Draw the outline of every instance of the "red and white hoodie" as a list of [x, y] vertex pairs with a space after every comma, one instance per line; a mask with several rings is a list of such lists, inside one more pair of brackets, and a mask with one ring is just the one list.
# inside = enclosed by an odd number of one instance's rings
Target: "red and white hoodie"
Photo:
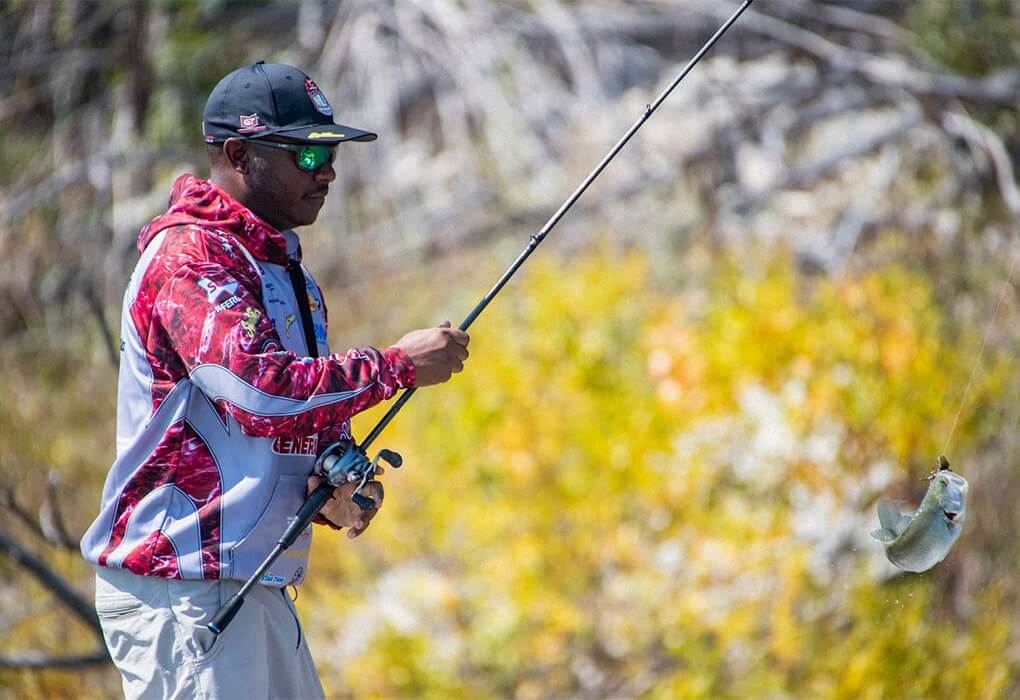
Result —
[[[310, 358], [288, 265], [301, 265], [297, 234], [277, 231], [212, 183], [185, 174], [174, 183], [168, 212], [149, 223], [138, 237], [141, 256], [126, 291], [123, 305], [116, 458], [105, 483], [99, 515], [81, 539], [84, 557], [98, 566], [123, 568], [136, 574], [181, 579], [246, 579], [258, 568], [304, 500], [307, 480], [319, 449], [337, 439], [350, 437], [349, 418], [414, 383], [414, 367], [402, 349], [359, 348], [338, 356], [328, 354], [325, 309], [320, 289], [304, 270], [305, 290], [312, 313], [319, 358]], [[262, 584], [281, 586], [301, 582], [307, 569], [310, 527], [261, 579]]]

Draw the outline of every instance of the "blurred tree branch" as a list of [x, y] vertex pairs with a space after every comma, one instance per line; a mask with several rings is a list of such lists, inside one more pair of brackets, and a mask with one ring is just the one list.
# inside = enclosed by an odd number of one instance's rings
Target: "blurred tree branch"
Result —
[[[879, 85], [900, 89], [915, 95], [959, 99], [1008, 107], [1015, 106], [1017, 92], [1020, 91], [1020, 69], [1006, 69], [982, 78], [971, 78], [955, 74], [931, 72], [911, 65], [901, 57], [890, 54], [879, 56], [842, 46], [816, 33], [780, 19], [752, 6], [746, 27], [749, 31], [758, 32], [784, 45], [795, 48], [824, 61], [834, 69], [859, 73]], [[700, 10], [724, 19], [731, 10], [725, 3]]]
[[1017, 185], [1010, 155], [1003, 141], [995, 132], [964, 113], [957, 111], [944, 114], [943, 123], [947, 132], [963, 139], [972, 153], [986, 155], [990, 160], [1000, 195], [1014, 217], [1020, 218], [1020, 190]]
[[[77, 668], [108, 663], [109, 659], [98, 618], [94, 608], [64, 577], [56, 572], [46, 561], [29, 550], [12, 533], [0, 530], [0, 550], [53, 594], [59, 602], [90, 628], [98, 639], [97, 651], [85, 654], [60, 655], [38, 652], [0, 655], [0, 668], [14, 669]], [[13, 487], [7, 486], [0, 488], [0, 504], [31, 532], [46, 542], [69, 551], [78, 551], [77, 541], [68, 535], [61, 509], [57, 489], [60, 474], [51, 470], [47, 483], [47, 491], [37, 518], [32, 516], [28, 509], [17, 500]]]

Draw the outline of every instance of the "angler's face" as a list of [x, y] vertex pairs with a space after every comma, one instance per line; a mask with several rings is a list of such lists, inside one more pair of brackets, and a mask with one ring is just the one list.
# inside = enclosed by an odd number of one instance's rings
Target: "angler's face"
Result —
[[[250, 159], [245, 181], [250, 193], [251, 210], [280, 231], [314, 223], [324, 203], [329, 185], [337, 178], [332, 163], [327, 162], [320, 168], [312, 172], [299, 169], [295, 152], [260, 145], [256, 142], [247, 142], [250, 149]], [[294, 143], [293, 141], [276, 137], [269, 140], [285, 143]]]

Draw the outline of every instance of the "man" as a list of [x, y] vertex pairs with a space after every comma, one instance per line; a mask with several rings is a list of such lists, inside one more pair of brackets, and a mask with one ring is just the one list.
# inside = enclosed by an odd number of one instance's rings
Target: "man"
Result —
[[[100, 514], [81, 540], [83, 555], [97, 566], [96, 602], [106, 641], [128, 697], [307, 698], [323, 694], [286, 586], [297, 586], [306, 574], [311, 528], [260, 579], [230, 627], [216, 638], [203, 626], [263, 561], [317, 480], [311, 473], [318, 451], [333, 441], [350, 437], [349, 418], [404, 388], [446, 382], [467, 357], [468, 335], [446, 325], [411, 332], [384, 350], [367, 347], [330, 355], [327, 345], [326, 310], [320, 290], [302, 265], [299, 238], [291, 229], [314, 222], [336, 175], [332, 165], [339, 142], [374, 140], [375, 134], [335, 123], [330, 104], [312, 79], [296, 68], [260, 62], [229, 74], [211, 91], [202, 122], [211, 166], [210, 181], [183, 174], [174, 184], [168, 211], [142, 229], [139, 240], [140, 260], [129, 283], [123, 305], [116, 458], [104, 487]], [[355, 537], [363, 533], [383, 500], [382, 484], [373, 480], [363, 491], [377, 506], [364, 512], [350, 501], [353, 485], [341, 486], [321, 513], [321, 522]]]

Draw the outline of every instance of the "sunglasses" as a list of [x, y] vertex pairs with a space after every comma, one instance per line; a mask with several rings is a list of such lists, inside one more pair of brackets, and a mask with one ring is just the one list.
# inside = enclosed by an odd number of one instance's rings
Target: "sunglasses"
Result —
[[324, 167], [327, 163], [332, 164], [335, 158], [336, 146], [297, 144], [293, 144], [252, 139], [248, 141], [263, 146], [294, 152], [297, 168], [307, 172], [314, 172]]

